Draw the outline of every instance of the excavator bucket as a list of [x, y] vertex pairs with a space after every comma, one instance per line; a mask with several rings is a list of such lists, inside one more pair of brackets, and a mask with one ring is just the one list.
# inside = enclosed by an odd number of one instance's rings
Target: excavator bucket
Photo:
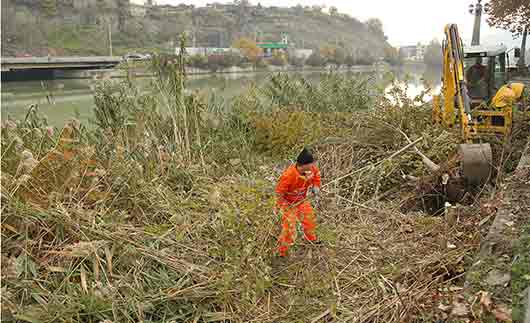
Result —
[[462, 173], [467, 184], [474, 186], [482, 186], [490, 179], [492, 168], [492, 152], [490, 144], [461, 144], [458, 148], [458, 152], [461, 164]]

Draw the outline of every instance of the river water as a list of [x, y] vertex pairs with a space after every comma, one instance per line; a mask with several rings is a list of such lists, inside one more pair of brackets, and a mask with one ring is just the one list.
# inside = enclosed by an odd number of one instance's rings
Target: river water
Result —
[[[30, 105], [37, 104], [40, 112], [48, 117], [48, 121], [51, 125], [60, 126], [69, 119], [75, 117], [82, 121], [86, 121], [92, 117], [94, 104], [93, 91], [96, 81], [84, 79], [62, 79], [49, 81], [1, 82], [1, 106], [2, 120], [13, 119], [23, 119]], [[250, 84], [259, 84], [266, 81], [270, 73], [242, 73], [207, 75], [191, 75], [187, 83], [189, 90], [200, 90], [217, 93], [228, 99], [244, 91]], [[440, 85], [440, 71], [428, 69], [421, 67], [408, 67], [393, 71], [394, 75], [403, 85], [407, 85], [407, 95], [415, 96], [425, 89], [426, 84], [436, 91]], [[364, 76], [371, 76], [384, 87], [390, 87], [388, 73], [363, 72]], [[303, 72], [304, 77], [311, 81], [318, 81], [322, 74], [315, 72]], [[146, 78], [138, 82], [147, 82], [150, 80]], [[47, 96], [52, 92], [52, 97]]]

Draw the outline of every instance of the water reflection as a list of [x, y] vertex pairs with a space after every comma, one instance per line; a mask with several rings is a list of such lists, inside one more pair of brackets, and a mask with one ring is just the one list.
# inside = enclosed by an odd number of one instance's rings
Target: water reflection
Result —
[[[15, 119], [24, 118], [27, 106], [37, 103], [41, 112], [49, 117], [50, 123], [59, 126], [72, 117], [77, 117], [84, 121], [91, 117], [94, 104], [93, 91], [95, 84], [95, 80], [52, 80], [45, 83], [39, 81], [17, 82], [2, 82], [1, 95], [3, 120], [7, 117]], [[233, 73], [229, 74], [209, 75], [190, 75], [187, 85], [190, 90], [198, 90], [207, 93], [216, 93], [225, 98], [230, 98], [240, 93], [251, 84], [260, 85], [268, 79], [269, 73]], [[402, 85], [407, 84], [407, 95], [413, 97], [419, 94], [429, 86], [436, 91], [440, 88], [440, 70], [408, 67], [391, 73], [385, 72], [365, 72], [360, 74], [373, 78], [382, 89], [388, 89], [394, 78], [400, 81]], [[318, 82], [322, 76], [322, 73], [306, 72], [301, 74], [311, 82]], [[152, 82], [150, 78], [136, 79], [140, 86], [146, 85]]]

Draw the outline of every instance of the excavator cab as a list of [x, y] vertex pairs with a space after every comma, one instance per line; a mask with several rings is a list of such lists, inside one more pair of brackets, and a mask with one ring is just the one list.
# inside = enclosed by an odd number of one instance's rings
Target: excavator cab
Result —
[[503, 45], [491, 46], [480, 46], [471, 46], [464, 49], [464, 65], [466, 84], [470, 101], [471, 108], [474, 109], [483, 104], [488, 104], [502, 86], [506, 84], [508, 80], [508, 76], [506, 60], [507, 47]]
[[501, 88], [508, 83], [507, 56], [507, 49], [505, 45], [487, 46], [477, 45], [479, 46], [471, 46], [464, 49], [464, 66], [467, 91], [469, 98], [472, 117], [475, 121], [476, 134], [508, 135], [512, 128], [513, 114], [513, 110], [511, 106], [500, 108], [492, 107], [492, 100]]
[[463, 143], [459, 147], [459, 153], [464, 179], [471, 184], [484, 184], [489, 179], [491, 172], [492, 151], [489, 143], [482, 143], [484, 135], [499, 135], [506, 136], [510, 134], [512, 128], [513, 112], [513, 104], [521, 95], [525, 85], [518, 83], [508, 84], [506, 47], [502, 45], [489, 47], [483, 46], [471, 46], [464, 49], [463, 43], [455, 24], [447, 24], [444, 30], [446, 36], [442, 46], [443, 61], [442, 70], [442, 88], [439, 95], [433, 95], [432, 106], [432, 121], [450, 129], [459, 123]]

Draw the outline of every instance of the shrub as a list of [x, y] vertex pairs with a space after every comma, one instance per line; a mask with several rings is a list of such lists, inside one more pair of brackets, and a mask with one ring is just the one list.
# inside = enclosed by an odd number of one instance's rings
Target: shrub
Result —
[[192, 67], [199, 68], [203, 69], [208, 68], [208, 57], [204, 55], [198, 54], [197, 55], [193, 55], [188, 58], [188, 64], [192, 66]]
[[273, 53], [273, 57], [270, 60], [270, 64], [276, 66], [283, 66], [287, 64], [287, 59], [286, 55], [282, 52], [278, 51], [274, 51]]
[[319, 51], [313, 51], [313, 52], [308, 58], [305, 63], [310, 66], [317, 67], [319, 67], [324, 66], [325, 62], [325, 59], [320, 55]]
[[304, 58], [295, 56], [296, 55], [289, 55], [288, 57], [288, 61], [289, 65], [297, 67], [303, 67], [305, 62]]

